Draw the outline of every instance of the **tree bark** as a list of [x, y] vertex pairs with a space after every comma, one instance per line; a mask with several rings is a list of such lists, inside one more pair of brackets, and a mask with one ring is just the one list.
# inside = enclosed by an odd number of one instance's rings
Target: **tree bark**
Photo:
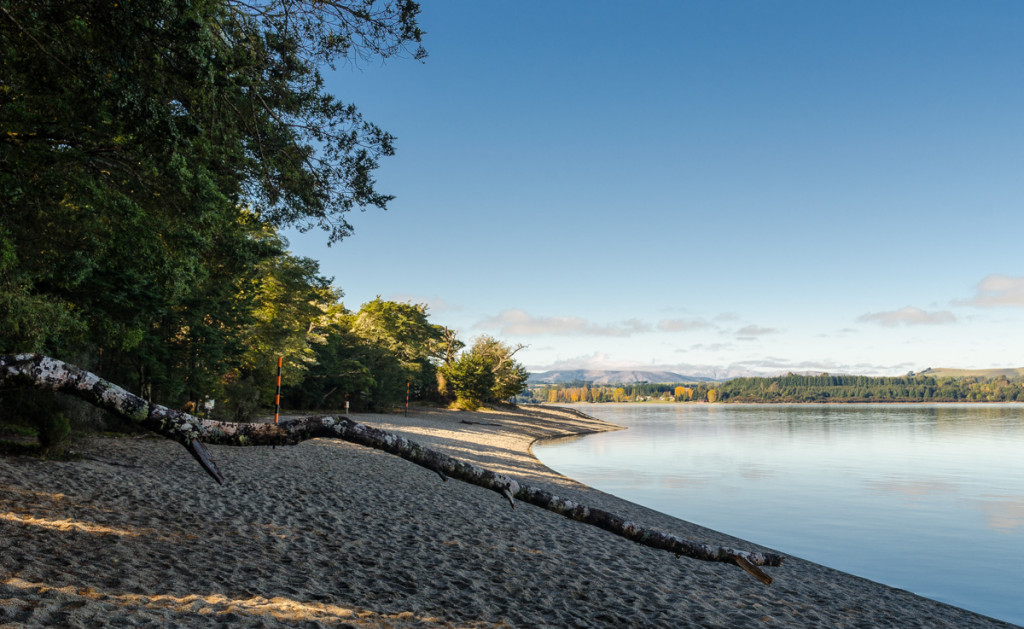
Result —
[[220, 484], [225, 480], [203, 443], [239, 446], [270, 445], [293, 445], [312, 438], [336, 438], [390, 453], [435, 472], [444, 480], [450, 477], [491, 490], [505, 497], [514, 507], [516, 499], [610, 532], [643, 545], [702, 560], [736, 564], [767, 585], [773, 580], [756, 566], [779, 566], [785, 557], [771, 553], [751, 552], [696, 542], [642, 526], [611, 513], [559, 497], [547, 491], [519, 483], [513, 478], [487, 470], [422, 446], [401, 436], [355, 422], [343, 416], [313, 416], [283, 420], [279, 423], [233, 423], [201, 419], [184, 412], [153, 404], [94, 374], [59, 360], [36, 354], [0, 356], [0, 386], [29, 387], [72, 395], [184, 445], [205, 470]]

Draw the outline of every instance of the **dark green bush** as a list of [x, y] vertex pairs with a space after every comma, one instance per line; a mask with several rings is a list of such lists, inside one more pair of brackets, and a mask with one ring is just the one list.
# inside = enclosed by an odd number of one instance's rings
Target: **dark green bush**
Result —
[[71, 443], [70, 437], [71, 433], [70, 421], [66, 413], [58, 412], [41, 415], [37, 421], [38, 434], [41, 456], [48, 458], [55, 458], [63, 456], [67, 453]]

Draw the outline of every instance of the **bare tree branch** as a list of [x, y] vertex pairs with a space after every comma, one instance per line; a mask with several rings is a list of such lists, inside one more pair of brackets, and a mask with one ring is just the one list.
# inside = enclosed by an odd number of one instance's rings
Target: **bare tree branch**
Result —
[[0, 385], [34, 388], [72, 395], [184, 445], [205, 470], [219, 483], [226, 481], [202, 443], [239, 446], [264, 445], [293, 445], [312, 438], [336, 438], [388, 452], [435, 472], [444, 480], [453, 478], [491, 490], [505, 497], [514, 507], [516, 499], [603, 529], [640, 544], [701, 560], [731, 563], [739, 566], [767, 585], [773, 580], [756, 566], [779, 566], [784, 558], [778, 554], [745, 551], [696, 542], [642, 526], [611, 513], [556, 496], [548, 491], [522, 484], [510, 477], [487, 470], [422, 446], [401, 436], [355, 422], [343, 416], [311, 416], [272, 423], [235, 423], [206, 420], [149, 402], [89, 372], [55, 359], [36, 354], [0, 356]]

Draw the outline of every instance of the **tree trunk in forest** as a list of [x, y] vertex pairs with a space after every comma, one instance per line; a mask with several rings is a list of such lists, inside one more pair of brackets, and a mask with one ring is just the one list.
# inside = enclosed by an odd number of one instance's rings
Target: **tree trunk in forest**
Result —
[[603, 529], [640, 544], [697, 559], [736, 564], [767, 585], [773, 580], [756, 566], [780, 566], [784, 557], [772, 553], [750, 552], [696, 542], [644, 527], [611, 513], [559, 497], [545, 490], [521, 484], [513, 479], [424, 447], [401, 436], [355, 422], [343, 416], [314, 416], [283, 420], [279, 423], [234, 423], [200, 419], [184, 412], [153, 404], [89, 372], [52, 358], [34, 354], [0, 356], [0, 386], [29, 387], [72, 395], [184, 445], [206, 471], [220, 484], [225, 480], [202, 443], [239, 446], [268, 445], [293, 445], [312, 438], [336, 438], [388, 452], [435, 472], [444, 480], [450, 477], [494, 491], [504, 496], [514, 507], [516, 499]]

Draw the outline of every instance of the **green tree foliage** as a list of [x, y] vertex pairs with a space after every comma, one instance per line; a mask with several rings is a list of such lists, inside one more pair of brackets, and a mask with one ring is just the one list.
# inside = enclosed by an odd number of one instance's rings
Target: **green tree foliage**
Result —
[[428, 322], [426, 305], [385, 301], [378, 296], [375, 300], [363, 304], [359, 312], [354, 315], [351, 324], [351, 331], [367, 348], [371, 371], [375, 373], [376, 389], [372, 397], [385, 405], [396, 402], [404, 397], [407, 386], [411, 388], [415, 397], [424, 397], [427, 391], [436, 388], [435, 364], [437, 347], [444, 337], [444, 327]]
[[[40, 351], [72, 360], [173, 404], [207, 394], [220, 395], [273, 364], [275, 354], [286, 356], [293, 376], [311, 364], [337, 309], [337, 297], [313, 262], [289, 255], [275, 230], [284, 226], [325, 230], [330, 241], [337, 242], [352, 232], [344, 214], [354, 208], [385, 207], [391, 197], [378, 191], [372, 175], [380, 158], [393, 154], [393, 137], [362, 118], [357, 109], [325, 91], [320, 67], [404, 54], [422, 58], [417, 3], [407, 0], [270, 0], [254, 3], [226, 0], [0, 0], [0, 191], [0, 352]], [[248, 395], [257, 397], [267, 390], [261, 378]]]
[[283, 394], [288, 408], [305, 409], [342, 409], [348, 400], [354, 410], [378, 409], [385, 410], [397, 401], [391, 389], [392, 396], [386, 400], [373, 397], [379, 390], [377, 372], [372, 368], [381, 362], [378, 350], [368, 346], [350, 330], [351, 315], [347, 312], [327, 330], [325, 342], [314, 347], [317, 362], [310, 366], [307, 376], [300, 382], [286, 382]]
[[247, 419], [261, 403], [268, 404], [273, 399], [276, 387], [276, 366], [279, 356], [283, 361], [288, 384], [300, 384], [317, 360], [316, 347], [325, 344], [330, 329], [344, 314], [340, 302], [341, 292], [332, 287], [329, 279], [320, 275], [318, 262], [289, 254], [282, 250], [279, 254], [260, 262], [240, 286], [234, 303], [246, 306], [248, 315], [234, 333], [239, 342], [236, 364], [225, 382], [224, 399], [220, 406], [230, 418]]
[[491, 398], [496, 379], [491, 364], [484, 356], [470, 352], [465, 352], [451, 363], [443, 368], [445, 378], [451, 393], [455, 397], [454, 406], [466, 410], [476, 410], [485, 401]]
[[[304, 407], [341, 406], [347, 398], [361, 408], [387, 409], [404, 398], [408, 382], [415, 398], [437, 398], [437, 366], [454, 364], [462, 345], [452, 332], [427, 320], [426, 306], [375, 299], [351, 314], [316, 262], [290, 254], [279, 228], [322, 229], [331, 243], [352, 233], [344, 216], [354, 208], [385, 208], [392, 197], [377, 190], [373, 175], [380, 159], [394, 153], [394, 138], [325, 90], [320, 68], [404, 54], [422, 59], [417, 3], [410, 0], [185, 0], [0, 0], [0, 197], [0, 352], [39, 351], [74, 361], [170, 405], [216, 398], [220, 417], [244, 418], [272, 400], [277, 358], [283, 356], [287, 400]], [[515, 350], [490, 339], [472, 354], [492, 380], [486, 397], [497, 399], [516, 393], [526, 372], [510, 358]]]
[[346, 399], [358, 410], [389, 410], [404, 399], [408, 388], [415, 399], [437, 398], [435, 369], [440, 360], [438, 353], [444, 342], [446, 328], [429, 322], [426, 305], [388, 301], [378, 298], [366, 303], [354, 314], [341, 308], [323, 330], [324, 341], [312, 346], [316, 362], [310, 366], [307, 378], [303, 382], [288, 389], [287, 399], [301, 408], [342, 408]]
[[455, 404], [461, 408], [474, 409], [484, 402], [495, 402], [504, 401], [518, 395], [525, 390], [528, 374], [527, 370], [514, 359], [514, 355], [525, 346], [520, 345], [513, 347], [487, 335], [477, 338], [472, 347], [457, 358], [441, 368], [441, 373], [449, 391], [455, 398]]
[[[576, 382], [563, 385], [542, 385], [533, 387], [530, 398], [552, 402], [633, 402], [672, 399], [677, 402], [698, 401], [769, 403], [839, 402], [955, 402], [959, 401], [996, 402], [1024, 401], [1024, 382], [1002, 376], [995, 378], [971, 377], [949, 377], [937, 378], [925, 375], [912, 375], [896, 377], [840, 376], [825, 374], [814, 376], [789, 374], [776, 377], [738, 378], [722, 383], [672, 384], [635, 383], [626, 385], [585, 387]], [[585, 398], [581, 393], [585, 390], [589, 392]]]
[[118, 3], [83, 0], [4, 0], [0, 5], [0, 190], [0, 281], [5, 289], [0, 304], [5, 350], [36, 349], [58, 354], [68, 349], [71, 335], [105, 347], [137, 347], [155, 315], [188, 301], [224, 258], [238, 243], [240, 213], [248, 206], [261, 224], [326, 229], [333, 241], [351, 233], [343, 214], [355, 207], [385, 207], [390, 197], [377, 191], [372, 176], [379, 158], [393, 153], [393, 138], [361, 117], [356, 109], [325, 92], [318, 67], [325, 62], [397, 54], [420, 41], [416, 3], [400, 0], [382, 2], [272, 1], [253, 4], [223, 0], [135, 0]]
[[924, 402], [986, 401], [999, 402], [1024, 400], [1024, 383], [1011, 381], [1005, 377], [996, 378], [958, 377], [936, 378], [927, 375], [891, 377], [839, 376], [823, 374], [817, 376], [790, 374], [772, 378], [737, 378], [721, 386], [721, 400], [726, 401], [779, 402]]
[[426, 305], [382, 300], [379, 295], [374, 301], [364, 303], [352, 322], [352, 331], [368, 342], [394, 354], [406, 363], [421, 363], [434, 356], [436, 345], [443, 339], [444, 327], [428, 322]]
[[514, 360], [515, 354], [526, 346], [519, 345], [513, 347], [490, 336], [484, 336], [477, 338], [470, 350], [470, 354], [482, 357], [494, 375], [494, 382], [489, 395], [486, 399], [490, 401], [500, 401], [507, 400], [517, 395], [526, 388], [526, 382], [529, 374], [525, 367]]

